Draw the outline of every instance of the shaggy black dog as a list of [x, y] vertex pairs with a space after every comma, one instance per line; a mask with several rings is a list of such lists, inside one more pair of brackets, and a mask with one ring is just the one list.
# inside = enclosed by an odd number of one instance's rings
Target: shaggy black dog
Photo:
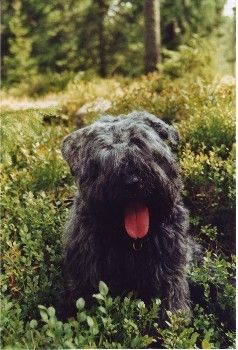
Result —
[[146, 112], [135, 112], [117, 117], [105, 116], [93, 124], [76, 131], [65, 138], [62, 145], [62, 154], [67, 161], [75, 178], [78, 189], [66, 228], [64, 269], [66, 286], [65, 309], [67, 316], [74, 315], [76, 298], [83, 297], [90, 303], [90, 296], [98, 290], [99, 281], [103, 280], [108, 286], [112, 295], [124, 295], [132, 290], [146, 302], [155, 297], [161, 298], [163, 309], [175, 312], [179, 310], [189, 311], [190, 303], [188, 283], [186, 277], [187, 256], [190, 249], [187, 235], [188, 227], [188, 212], [184, 207], [181, 197], [182, 183], [176, 158], [172, 153], [171, 147], [176, 146], [179, 140], [177, 131], [158, 118]]

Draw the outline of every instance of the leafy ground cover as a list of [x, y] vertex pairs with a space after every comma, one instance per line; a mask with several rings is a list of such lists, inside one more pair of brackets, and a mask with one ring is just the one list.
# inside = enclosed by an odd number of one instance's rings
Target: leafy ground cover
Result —
[[[59, 108], [33, 109], [3, 112], [1, 137], [2, 143], [1, 185], [2, 193], [1, 209], [2, 219], [1, 245], [2, 249], [2, 272], [1, 279], [2, 303], [1, 324], [3, 349], [101, 348], [141, 348], [159, 345], [168, 348], [235, 348], [235, 263], [234, 202], [235, 198], [234, 175], [234, 145], [235, 139], [234, 104], [234, 87], [232, 83], [218, 80], [208, 83], [205, 78], [195, 79], [177, 77], [174, 81], [170, 76], [156, 73], [132, 80], [122, 78], [100, 79], [89, 81], [74, 78], [69, 84]], [[190, 231], [192, 236], [204, 247], [204, 259], [200, 266], [195, 265], [188, 272], [191, 280], [201, 287], [203, 298], [194, 302], [192, 322], [188, 321], [185, 315], [174, 315], [168, 312], [167, 328], [162, 330], [158, 324], [160, 301], [155, 299], [149, 307], [132, 295], [122, 298], [112, 299], [106, 285], [102, 281], [99, 286], [99, 293], [95, 295], [95, 306], [89, 311], [81, 298], [77, 303], [77, 317], [64, 323], [58, 320], [55, 311], [55, 306], [62, 291], [61, 265], [62, 261], [62, 237], [63, 225], [68, 213], [68, 201], [75, 189], [72, 178], [60, 154], [60, 144], [64, 136], [73, 129], [73, 114], [83, 105], [98, 98], [107, 98], [113, 103], [107, 112], [113, 115], [129, 112], [134, 109], [145, 109], [173, 124], [180, 131], [181, 141], [178, 152], [184, 183], [184, 200], [191, 213]], [[82, 124], [86, 125], [99, 116], [97, 112], [87, 112], [82, 117]], [[170, 71], [174, 67], [166, 67]]]

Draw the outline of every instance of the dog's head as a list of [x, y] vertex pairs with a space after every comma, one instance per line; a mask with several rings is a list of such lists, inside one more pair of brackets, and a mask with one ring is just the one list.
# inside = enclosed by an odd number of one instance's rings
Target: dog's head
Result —
[[172, 153], [171, 147], [176, 146], [179, 140], [178, 132], [158, 118], [146, 112], [134, 112], [126, 116], [122, 115], [117, 117], [106, 116], [100, 119], [93, 124], [72, 133], [63, 140], [62, 147], [62, 154], [68, 163], [75, 178], [83, 199], [88, 205], [89, 210], [108, 213], [123, 217], [127, 233], [133, 238], [142, 237], [147, 234], [150, 224], [149, 217], [155, 220], [164, 220], [171, 212], [174, 204], [180, 193], [182, 185], [180, 178], [178, 165], [175, 157]]

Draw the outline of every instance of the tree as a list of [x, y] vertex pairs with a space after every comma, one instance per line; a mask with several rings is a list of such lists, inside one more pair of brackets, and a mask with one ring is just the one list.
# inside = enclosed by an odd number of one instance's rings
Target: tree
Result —
[[106, 57], [105, 48], [106, 42], [104, 26], [104, 22], [107, 11], [107, 7], [104, 0], [97, 0], [98, 10], [97, 18], [96, 18], [98, 25], [98, 39], [99, 43], [98, 43], [99, 63], [99, 72], [100, 76], [105, 77], [106, 75]]
[[18, 82], [26, 77], [31, 75], [36, 72], [36, 68], [35, 61], [32, 57], [32, 39], [28, 30], [25, 24], [26, 18], [22, 10], [22, 4], [21, 0], [15, 0], [12, 4], [12, 16], [9, 20], [9, 39], [8, 37], [9, 52], [8, 56], [5, 56], [3, 60], [3, 72], [7, 79], [8, 83], [13, 83]]
[[[136, 76], [140, 75], [144, 69], [148, 72], [157, 69], [161, 54], [160, 46], [176, 51], [180, 45], [188, 43], [193, 33], [206, 37], [220, 28], [224, 19], [222, 12], [226, 0], [103, 0], [53, 0], [49, 1], [41, 0], [12, 0], [2, 2], [2, 65], [1, 69], [3, 83], [16, 83], [35, 72], [43, 75], [53, 71], [58, 73], [86, 71], [93, 75], [96, 71], [102, 76], [117, 74]], [[143, 48], [146, 52], [143, 58]]]
[[187, 0], [161, 0], [161, 23], [163, 24], [161, 28], [162, 42], [163, 46], [172, 50], [176, 50], [180, 44], [184, 44], [190, 39], [192, 34], [196, 33], [200, 36], [208, 36], [222, 24], [224, 18], [222, 15], [223, 10], [226, 0], [201, 0], [197, 1]]
[[155, 70], [158, 68], [158, 64], [161, 60], [161, 44], [160, 21], [160, 4], [159, 0], [145, 0], [144, 7], [144, 15], [145, 37], [145, 71], [150, 72]]

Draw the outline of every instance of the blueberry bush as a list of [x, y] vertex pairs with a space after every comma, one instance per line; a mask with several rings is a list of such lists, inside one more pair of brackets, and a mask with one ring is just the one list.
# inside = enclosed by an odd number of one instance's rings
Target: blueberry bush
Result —
[[[179, 71], [168, 60], [164, 73], [155, 73], [132, 80], [118, 77], [86, 81], [78, 77], [70, 81], [59, 106], [55, 108], [21, 110], [17, 111], [5, 110], [2, 114], [1, 212], [2, 224], [1, 247], [2, 258], [1, 271], [1, 318], [2, 348], [7, 349], [130, 348], [162, 347], [167, 348], [235, 348], [235, 228], [234, 217], [235, 201], [234, 164], [235, 154], [234, 85], [215, 78], [211, 84], [205, 76], [195, 79], [181, 77]], [[200, 296], [193, 304], [193, 315], [190, 321], [186, 315], [167, 312], [168, 318], [165, 329], [159, 324], [160, 300], [153, 300], [149, 306], [131, 294], [113, 299], [107, 286], [100, 281], [98, 294], [94, 295], [95, 305], [89, 310], [81, 297], [77, 302], [77, 315], [64, 323], [57, 318], [56, 306], [62, 292], [62, 231], [68, 212], [68, 201], [75, 191], [73, 180], [60, 152], [60, 144], [64, 136], [73, 130], [74, 113], [86, 103], [92, 102], [98, 98], [111, 100], [111, 106], [107, 112], [113, 115], [143, 109], [163, 118], [167, 122], [172, 123], [180, 132], [181, 140], [178, 152], [184, 183], [184, 199], [191, 216], [190, 233], [203, 248], [203, 259], [201, 263], [194, 262], [188, 272], [190, 280], [200, 288]], [[86, 112], [82, 117], [82, 124], [87, 125], [98, 117], [98, 112]], [[184, 55], [184, 49], [179, 54]]]

